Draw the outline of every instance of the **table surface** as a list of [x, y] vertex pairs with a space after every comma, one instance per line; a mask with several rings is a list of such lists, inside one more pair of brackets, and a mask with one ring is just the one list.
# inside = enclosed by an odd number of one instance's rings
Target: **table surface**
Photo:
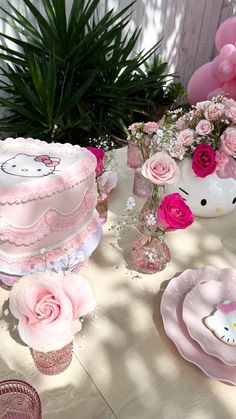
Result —
[[[160, 314], [160, 302], [163, 291], [172, 277], [188, 268], [199, 268], [205, 265], [236, 268], [236, 221], [235, 212], [219, 218], [205, 219], [197, 218], [194, 224], [186, 230], [166, 234], [171, 253], [171, 263], [163, 272], [150, 275], [139, 274], [130, 268], [130, 250], [137, 233], [135, 229], [130, 229], [118, 242], [116, 233], [108, 228], [122, 215], [127, 198], [132, 195], [133, 171], [126, 166], [126, 148], [117, 150], [118, 162], [118, 186], [110, 195], [108, 221], [105, 225], [102, 241], [90, 259], [89, 266], [81, 270], [82, 274], [89, 278], [94, 287], [97, 299], [96, 311], [84, 318], [83, 330], [75, 336], [73, 358], [71, 365], [65, 372], [55, 376], [47, 376], [40, 373], [35, 367], [28, 347], [22, 345], [17, 338], [16, 330], [13, 330], [10, 316], [5, 314], [9, 291], [0, 289], [0, 305], [2, 309], [0, 315], [0, 380], [18, 378], [26, 381], [35, 387], [41, 398], [44, 419], [188, 419], [236, 419], [235, 388], [207, 377], [200, 369], [184, 360], [179, 354], [175, 346], [165, 335]], [[140, 198], [137, 203], [141, 205], [144, 201]]]

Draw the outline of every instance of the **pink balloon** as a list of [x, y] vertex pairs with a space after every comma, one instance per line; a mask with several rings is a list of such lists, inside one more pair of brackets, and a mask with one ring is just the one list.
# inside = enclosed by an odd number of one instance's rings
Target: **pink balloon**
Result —
[[235, 100], [236, 98], [236, 76], [234, 79], [228, 82], [223, 85], [223, 90], [227, 93], [228, 93], [231, 98]]
[[230, 57], [230, 61], [234, 64], [236, 64], [236, 50], [234, 51], [233, 51]]
[[201, 101], [206, 100], [209, 93], [210, 92], [222, 87], [222, 83], [213, 76], [211, 70], [211, 63], [206, 63], [195, 71], [190, 80], [188, 84], [187, 93], [188, 91], [188, 100], [191, 105]]
[[235, 46], [231, 44], [227, 44], [223, 46], [220, 51], [220, 55], [222, 59], [230, 59], [230, 58], [232, 54], [232, 53], [236, 52]]
[[215, 40], [216, 49], [219, 51], [223, 46], [227, 44], [231, 44], [235, 45], [236, 41], [236, 16], [233, 16], [224, 21], [219, 27], [216, 33]]
[[211, 63], [211, 68], [213, 77], [222, 82], [225, 82], [231, 80], [234, 76], [235, 75], [234, 71], [234, 67], [230, 60], [223, 60], [219, 54], [218, 56], [213, 59]]

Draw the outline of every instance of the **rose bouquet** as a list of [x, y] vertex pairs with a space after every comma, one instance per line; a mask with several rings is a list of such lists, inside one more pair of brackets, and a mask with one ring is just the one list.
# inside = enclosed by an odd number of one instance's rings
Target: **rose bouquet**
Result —
[[109, 139], [111, 138], [107, 136], [103, 138], [99, 137], [96, 141], [96, 139], [93, 140], [93, 145], [94, 143], [99, 146], [97, 147], [88, 146], [87, 148], [90, 152], [94, 154], [97, 160], [96, 175], [97, 190], [98, 192], [97, 208], [100, 218], [101, 222], [103, 223], [107, 220], [108, 202], [108, 196], [112, 189], [116, 188], [117, 182], [117, 175], [116, 168], [117, 164], [116, 159], [114, 153], [114, 143]]
[[[9, 302], [9, 308], [13, 315], [18, 321], [18, 330], [21, 338], [33, 351], [33, 357], [39, 370], [47, 374], [52, 374], [63, 371], [70, 363], [72, 354], [72, 344], [75, 333], [81, 330], [82, 326], [80, 317], [90, 312], [94, 309], [96, 304], [93, 290], [87, 279], [78, 274], [70, 273], [65, 274], [61, 272], [56, 273], [49, 270], [42, 273], [35, 273], [29, 274], [21, 278], [13, 287], [10, 293]], [[39, 359], [39, 365], [36, 363]]]
[[167, 112], [164, 125], [157, 133], [157, 144], [163, 149], [167, 151], [170, 156], [178, 160], [182, 160], [186, 157], [192, 158], [192, 169], [196, 176], [203, 178], [214, 173], [221, 177], [234, 177], [236, 180], [236, 164], [234, 160], [236, 156], [236, 102], [231, 99], [227, 99], [223, 94], [209, 100], [197, 103], [187, 113], [181, 108], [174, 111]]
[[128, 141], [127, 160], [128, 166], [135, 169], [134, 181], [133, 190], [134, 195], [142, 197], [146, 197], [151, 191], [151, 185], [149, 181], [142, 176], [141, 167], [144, 162], [159, 149], [157, 146], [157, 133], [160, 126], [155, 122], [150, 121], [146, 123], [142, 122], [134, 123], [128, 127], [128, 133], [127, 137]]
[[[156, 148], [157, 130], [159, 129], [159, 125], [155, 122], [150, 121], [145, 123], [141, 122], [134, 123], [128, 127], [128, 133], [127, 137], [128, 143], [128, 159], [128, 165], [132, 168], [136, 168], [149, 157], [154, 147], [154, 151]], [[132, 148], [134, 144], [138, 151], [133, 155], [134, 147]]]
[[163, 270], [169, 261], [170, 257], [169, 249], [164, 240], [165, 232], [174, 231], [178, 229], [184, 229], [188, 227], [193, 223], [194, 219], [192, 212], [179, 193], [175, 193], [164, 196], [164, 187], [169, 184], [173, 183], [178, 179], [179, 173], [179, 169], [174, 159], [165, 152], [162, 151], [155, 154], [145, 161], [142, 167], [142, 173], [145, 178], [149, 179], [153, 186], [151, 195], [147, 199], [143, 207], [139, 213], [136, 208], [136, 203], [133, 197], [129, 198], [126, 204], [127, 214], [122, 220], [112, 227], [122, 232], [128, 225], [135, 224], [143, 234], [133, 246], [132, 254], [133, 264], [136, 270], [146, 273], [151, 273]]

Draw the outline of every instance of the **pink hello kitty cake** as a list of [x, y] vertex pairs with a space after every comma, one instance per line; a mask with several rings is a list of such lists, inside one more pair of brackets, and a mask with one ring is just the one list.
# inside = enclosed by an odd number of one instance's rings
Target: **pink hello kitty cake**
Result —
[[67, 268], [74, 269], [87, 259], [98, 244], [101, 234], [101, 227], [98, 214], [95, 208], [96, 204], [96, 193], [95, 178], [96, 158], [86, 149], [68, 144], [48, 143], [30, 138], [8, 138], [0, 143], [0, 280], [7, 285], [13, 284], [19, 277], [33, 270], [43, 270], [47, 267], [57, 271]]

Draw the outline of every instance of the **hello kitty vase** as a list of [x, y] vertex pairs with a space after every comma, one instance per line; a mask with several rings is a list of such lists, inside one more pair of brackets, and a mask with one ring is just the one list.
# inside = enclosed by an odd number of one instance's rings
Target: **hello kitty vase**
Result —
[[192, 159], [188, 158], [184, 158], [180, 163], [179, 166], [181, 174], [178, 182], [167, 186], [165, 190], [166, 195], [177, 192], [182, 196], [191, 209], [195, 216], [204, 217], [218, 217], [229, 213], [236, 208], [236, 181], [233, 177], [221, 178], [215, 173], [214, 173], [203, 178], [197, 177], [192, 168]]

